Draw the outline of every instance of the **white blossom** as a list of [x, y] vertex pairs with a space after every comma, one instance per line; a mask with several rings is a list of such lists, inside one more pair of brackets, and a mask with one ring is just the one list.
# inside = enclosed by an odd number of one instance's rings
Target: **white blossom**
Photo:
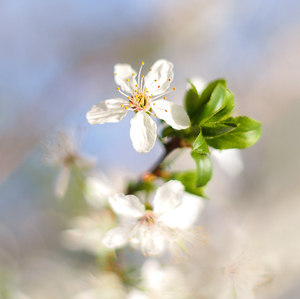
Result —
[[[118, 227], [111, 229], [106, 235], [103, 242], [108, 248], [121, 248], [129, 243], [135, 247], [140, 246], [144, 255], [158, 255], [163, 253], [168, 248], [175, 256], [183, 250], [188, 250], [189, 245], [195, 243], [199, 231], [192, 226], [204, 204], [200, 198], [189, 204], [190, 209], [187, 211], [187, 205], [183, 204], [186, 193], [184, 193], [184, 187], [180, 181], [169, 181], [157, 189], [156, 193], [152, 202], [153, 210], [146, 210], [145, 205], [134, 195], [115, 194], [109, 198], [109, 202], [115, 213], [126, 218], [123, 224]], [[185, 221], [176, 221], [182, 217]], [[180, 213], [178, 209], [186, 212]]]
[[113, 227], [114, 221], [113, 216], [111, 212], [107, 210], [103, 210], [100, 212], [96, 212], [92, 213], [89, 217], [80, 216], [72, 218], [69, 223], [70, 229], [61, 232], [60, 238], [63, 246], [67, 249], [73, 251], [85, 251], [94, 254], [98, 256], [104, 256], [108, 253], [108, 248], [102, 244], [102, 240], [109, 229]]
[[173, 79], [173, 64], [165, 60], [159, 60], [154, 63], [146, 77], [141, 75], [143, 63], [140, 68], [137, 81], [136, 78], [137, 73], [129, 64], [116, 64], [114, 68], [115, 77], [115, 81], [120, 87], [116, 88], [127, 99], [119, 98], [115, 98], [103, 101], [98, 104], [93, 106], [87, 114], [88, 121], [92, 124], [99, 124], [119, 122], [126, 115], [128, 110], [136, 112], [131, 121], [130, 136], [133, 146], [138, 153], [146, 153], [150, 151], [155, 144], [157, 133], [157, 124], [151, 119], [150, 115], [154, 115], [163, 120], [175, 129], [180, 130], [190, 127], [190, 120], [184, 108], [171, 102], [167, 101], [165, 95], [173, 90], [168, 90]]
[[145, 262], [142, 267], [141, 272], [141, 276], [142, 280], [138, 287], [144, 291], [136, 289], [130, 291], [126, 297], [126, 299], [154, 299], [158, 298], [163, 299], [180, 299], [189, 298], [189, 291], [186, 285], [185, 280], [183, 275], [177, 268], [172, 266], [168, 266], [162, 267], [157, 260], [150, 259]]
[[263, 263], [261, 263], [255, 253], [254, 249], [250, 247], [245, 247], [242, 251], [235, 254], [229, 262], [224, 266], [223, 270], [224, 282], [223, 287], [223, 291], [219, 295], [218, 299], [253, 299], [256, 297], [254, 291], [260, 284], [265, 283], [268, 279], [268, 274], [265, 267]]
[[77, 130], [72, 128], [62, 131], [54, 132], [44, 143], [44, 161], [50, 165], [58, 167], [60, 170], [58, 177], [55, 184], [55, 192], [58, 198], [62, 198], [66, 192], [69, 182], [71, 174], [72, 166], [76, 165], [75, 166], [82, 170], [86, 170], [91, 168], [95, 166], [96, 161], [95, 157], [83, 154], [80, 151], [81, 144], [83, 140], [83, 136], [82, 131]]

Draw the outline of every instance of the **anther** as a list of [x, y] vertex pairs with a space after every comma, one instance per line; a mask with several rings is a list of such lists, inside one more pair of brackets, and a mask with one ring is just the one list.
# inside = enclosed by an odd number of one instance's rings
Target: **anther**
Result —
[[171, 79], [168, 80], [171, 81]]
[[144, 78], [144, 75], [142, 75], [142, 78]]
[[132, 98], [128, 96], [129, 101], [130, 99]]
[[126, 107], [124, 108], [127, 110], [130, 108]]
[[149, 70], [152, 71], [152, 69]]
[[117, 75], [117, 73], [114, 73], [114, 75]]
[[160, 88], [160, 85], [158, 85], [158, 88]]
[[115, 89], [120, 90], [120, 88], [118, 87]]
[[154, 114], [155, 117], [158, 115]]
[[175, 91], [176, 89], [174, 86], [173, 90]]
[[132, 73], [132, 76], [135, 76], [135, 73]]
[[166, 99], [166, 97], [163, 97], [163, 99]]
[[137, 92], [137, 90], [134, 91]]
[[126, 79], [127, 82], [129, 82], [129, 79]]
[[144, 65], [144, 62], [142, 62], [141, 65]]
[[155, 105], [155, 103], [152, 104]]
[[157, 79], [155, 79], [155, 82], [157, 82]]
[[122, 104], [121, 107], [122, 108], [125, 106]]
[[[167, 112], [167, 110], [164, 111]], [[127, 107], [126, 106], [126, 108], [127, 108]]]

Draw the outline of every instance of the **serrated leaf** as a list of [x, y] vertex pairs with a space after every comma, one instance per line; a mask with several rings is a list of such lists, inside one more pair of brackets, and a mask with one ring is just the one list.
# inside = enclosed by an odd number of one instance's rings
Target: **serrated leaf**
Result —
[[208, 146], [204, 137], [203, 136], [201, 130], [198, 136], [194, 142], [193, 149], [192, 147], [192, 152], [198, 153], [200, 154], [204, 154], [209, 153], [209, 151]]
[[193, 152], [192, 151], [191, 155], [193, 158], [196, 164], [196, 187], [201, 187], [206, 185], [211, 178], [212, 176], [212, 169], [213, 171], [212, 163], [210, 159], [207, 154], [200, 154]]
[[236, 148], [240, 149], [247, 148], [251, 146], [256, 142], [257, 142], [261, 134], [261, 123], [245, 116], [243, 116], [234, 118], [232, 117], [226, 119], [221, 123], [228, 124], [235, 124], [238, 126], [233, 130], [226, 134], [219, 136], [215, 138], [209, 139], [206, 140], [207, 144], [212, 147], [218, 149], [225, 149]]
[[203, 136], [207, 139], [212, 138], [214, 138], [228, 133], [233, 130], [237, 127], [237, 125], [232, 123], [233, 124], [221, 123], [208, 123], [201, 127]]
[[196, 111], [195, 110], [195, 106], [199, 98], [199, 96], [198, 92], [195, 87], [191, 82], [187, 80], [191, 85], [191, 88], [187, 90], [187, 91], [184, 98], [184, 107], [191, 120], [193, 119]]
[[227, 89], [226, 88], [224, 102], [223, 106], [213, 117], [208, 120], [208, 122], [218, 122], [225, 119], [229, 117], [234, 107], [234, 97], [232, 93], [232, 92]]
[[188, 171], [184, 172], [172, 173], [171, 179], [177, 180], [181, 182], [185, 187], [185, 191], [195, 195], [203, 197], [208, 199], [204, 192], [204, 187], [200, 187], [200, 188], [195, 187], [196, 183], [196, 175], [195, 171]]
[[224, 105], [225, 97], [225, 90], [224, 86], [220, 83], [219, 82], [211, 94], [211, 96], [208, 102], [203, 106], [203, 110], [202, 111], [198, 116], [197, 121], [200, 125], [205, 123], [206, 122], [211, 118], [219, 111], [221, 110]]

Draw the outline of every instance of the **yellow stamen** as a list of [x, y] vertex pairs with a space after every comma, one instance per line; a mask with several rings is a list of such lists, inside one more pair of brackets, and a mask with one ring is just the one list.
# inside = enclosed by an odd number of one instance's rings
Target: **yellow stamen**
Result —
[[115, 89], [120, 90], [120, 88], [118, 87]]
[[163, 97], [163, 99], [166, 99], [166, 97]]
[[130, 99], [132, 98], [128, 96], [129, 101]]
[[164, 111], [167, 112], [167, 110]]
[[134, 91], [137, 92], [137, 90]]
[[114, 73], [114, 75], [117, 75], [117, 73]]
[[135, 76], [135, 73], [132, 73], [132, 76]]
[[142, 75], [142, 78], [144, 78], [144, 75]]
[[123, 108], [124, 106], [122, 103], [121, 107]]
[[171, 81], [171, 79], [168, 80]]
[[157, 82], [157, 79], [155, 79], [155, 82]]
[[129, 79], [126, 79], [127, 82], [129, 82]]
[[126, 110], [128, 110], [128, 107], [125, 107]]
[[155, 117], [158, 115], [154, 114]]
[[175, 91], [176, 89], [174, 86], [173, 90]]
[[160, 88], [160, 85], [158, 85], [158, 88]]
[[152, 69], [149, 70], [152, 71]]
[[144, 65], [144, 62], [140, 63], [143, 65]]
[[155, 103], [152, 104], [155, 105]]

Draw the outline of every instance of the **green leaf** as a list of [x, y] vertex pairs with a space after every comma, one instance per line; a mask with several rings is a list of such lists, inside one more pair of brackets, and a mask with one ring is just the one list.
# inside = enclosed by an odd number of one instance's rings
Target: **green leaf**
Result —
[[201, 127], [203, 136], [207, 139], [212, 138], [213, 138], [226, 134], [233, 130], [237, 127], [237, 125], [233, 123], [232, 124], [222, 123], [208, 123]]
[[234, 97], [232, 93], [227, 89], [226, 88], [224, 102], [223, 106], [213, 117], [209, 119], [209, 122], [218, 122], [229, 117], [234, 107]]
[[201, 130], [200, 133], [196, 139], [193, 146], [192, 151], [193, 152], [201, 154], [205, 154], [210, 152], [209, 151], [208, 146], [204, 137], [203, 136]]
[[196, 165], [196, 187], [201, 187], [206, 185], [211, 178], [212, 176], [212, 169], [213, 171], [212, 163], [210, 159], [207, 154], [201, 154], [193, 152], [192, 151], [191, 155], [195, 161]]
[[171, 127], [172, 126], [167, 126], [167, 127], [163, 129], [162, 134], [162, 136], [163, 138], [169, 136], [169, 135], [173, 135], [176, 134], [176, 130]]
[[189, 81], [187, 81], [191, 84], [191, 88], [188, 90], [187, 91], [184, 98], [184, 107], [187, 112], [187, 114], [189, 115], [191, 122], [195, 115], [195, 106], [198, 101], [199, 97], [199, 96], [198, 92], [193, 84]]
[[174, 179], [180, 181], [185, 187], [185, 191], [195, 195], [207, 198], [207, 197], [204, 192], [204, 187], [200, 187], [200, 188], [195, 187], [196, 183], [196, 175], [195, 171], [188, 171], [184, 172], [181, 172], [173, 173], [171, 177], [171, 179]]
[[225, 90], [224, 86], [220, 83], [219, 82], [213, 91], [209, 100], [203, 107], [202, 111], [198, 116], [197, 120], [200, 125], [205, 123], [206, 122], [211, 118], [219, 111], [223, 108], [225, 101]]
[[226, 124], [234, 124], [238, 126], [235, 129], [227, 133], [212, 139], [206, 139], [207, 144], [212, 147], [218, 149], [225, 149], [236, 148], [240, 149], [247, 148], [251, 146], [256, 142], [257, 142], [261, 134], [261, 123], [245, 116], [233, 118], [233, 117], [228, 118], [221, 123]]
[[221, 84], [225, 89], [226, 87], [226, 80], [224, 79], [218, 79], [208, 84], [206, 88], [203, 91], [200, 98], [199, 104], [201, 103], [200, 107], [205, 104], [210, 100], [211, 96], [212, 93], [218, 84]]

